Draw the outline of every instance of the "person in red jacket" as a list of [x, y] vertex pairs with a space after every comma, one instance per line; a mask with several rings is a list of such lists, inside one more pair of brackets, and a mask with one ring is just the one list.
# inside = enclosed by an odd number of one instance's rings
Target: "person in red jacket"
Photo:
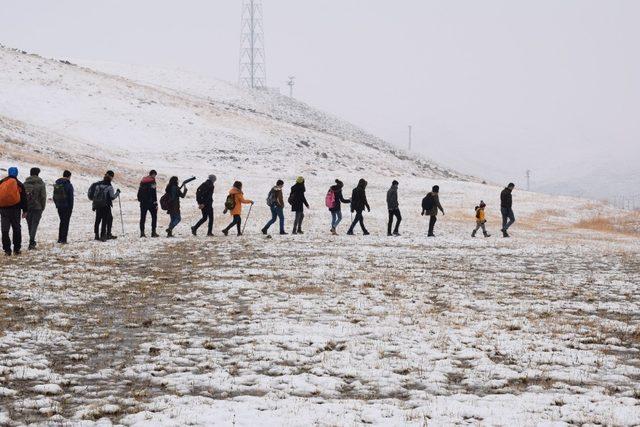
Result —
[[[8, 169], [8, 176], [0, 181], [0, 222], [2, 238], [2, 246], [6, 256], [17, 255], [21, 254], [21, 245], [22, 241], [21, 228], [21, 211], [23, 219], [27, 216], [28, 207], [25, 188], [21, 182], [17, 179], [19, 172], [17, 167], [12, 167]], [[10, 236], [10, 231], [12, 231], [12, 239]], [[13, 240], [13, 253], [11, 246]]]

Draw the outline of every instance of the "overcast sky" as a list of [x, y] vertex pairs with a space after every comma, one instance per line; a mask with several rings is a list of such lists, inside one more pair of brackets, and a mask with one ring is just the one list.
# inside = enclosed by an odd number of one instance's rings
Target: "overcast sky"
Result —
[[[414, 125], [414, 149], [447, 165], [495, 180], [512, 180], [523, 184], [525, 169], [532, 169], [536, 185], [573, 181], [596, 171], [625, 173], [637, 171], [640, 158], [640, 0], [315, 0], [264, 0], [268, 84], [286, 90], [285, 81], [289, 75], [297, 76], [296, 97], [349, 120], [395, 144], [406, 145], [408, 124]], [[122, 0], [100, 1], [76, 0], [0, 0], [0, 43], [53, 57], [86, 59], [187, 68], [229, 81], [237, 82], [241, 0]]]

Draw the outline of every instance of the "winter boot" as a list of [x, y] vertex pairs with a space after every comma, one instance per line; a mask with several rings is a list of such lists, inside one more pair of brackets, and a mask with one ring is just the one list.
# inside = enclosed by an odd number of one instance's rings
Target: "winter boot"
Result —
[[302, 230], [300, 229], [298, 229], [297, 234], [304, 234]]
[[504, 239], [505, 238], [506, 238], [510, 237], [506, 230], [503, 229], [502, 231]]
[[172, 233], [172, 229], [170, 228], [168, 228], [166, 229], [167, 237], [170, 238], [174, 237]]
[[228, 236], [228, 231], [227, 229], [223, 229], [222, 232], [225, 236]]
[[471, 237], [474, 238], [476, 237], [476, 232], [477, 232], [475, 229], [473, 232], [472, 230]]
[[366, 235], [370, 235], [370, 234], [366, 229], [363, 233], [363, 235], [368, 236]]
[[192, 225], [191, 229], [192, 235], [197, 236], [197, 230], [194, 225], [193, 227]]
[[151, 236], [152, 238], [156, 238], [159, 237], [159, 236], [156, 231], [157, 230], [153, 230]]
[[145, 238], [147, 237], [144, 231], [143, 230], [140, 234], [140, 238]]
[[30, 242], [28, 246], [28, 249], [29, 251], [37, 249], [36, 248], [36, 242]]
[[278, 234], [283, 235], [288, 235], [288, 233], [284, 231], [282, 231]]
[[491, 237], [491, 235], [486, 232], [483, 233], [485, 238]]

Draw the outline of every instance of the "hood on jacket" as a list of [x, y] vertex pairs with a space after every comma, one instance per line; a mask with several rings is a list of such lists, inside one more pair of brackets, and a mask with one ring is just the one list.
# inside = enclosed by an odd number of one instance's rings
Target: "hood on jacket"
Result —
[[141, 183], [142, 184], [155, 183], [155, 178], [151, 176], [144, 176], [146, 177], [142, 178]]
[[242, 194], [242, 191], [236, 187], [233, 187], [229, 190], [229, 194], [232, 195], [238, 194]]
[[360, 179], [358, 183], [357, 187], [365, 189], [367, 185], [368, 184], [366, 180], [362, 179]]
[[44, 184], [44, 181], [38, 176], [30, 176], [26, 178], [25, 183], [26, 184]]

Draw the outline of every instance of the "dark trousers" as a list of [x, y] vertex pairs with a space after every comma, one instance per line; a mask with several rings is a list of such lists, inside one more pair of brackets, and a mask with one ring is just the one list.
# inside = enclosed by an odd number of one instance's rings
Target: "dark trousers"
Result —
[[[11, 253], [11, 244], [13, 239], [13, 248], [15, 253], [21, 250], [22, 237], [21, 234], [21, 212], [20, 208], [2, 208], [0, 211], [0, 219], [2, 239], [2, 244], [3, 250], [7, 253]], [[12, 229], [12, 239], [10, 238], [9, 233]]]
[[294, 213], [296, 214], [295, 215], [293, 227], [293, 232], [295, 233], [302, 232], [302, 224], [304, 217], [304, 212], [302, 211], [298, 211]]
[[399, 208], [395, 208], [397, 209], [389, 210], [388, 227], [388, 234], [392, 234], [392, 228], [394, 216], [397, 220], [394, 230], [394, 234], [399, 232], [399, 227], [402, 220], [402, 217]]
[[194, 229], [196, 230], [208, 220], [208, 234], [212, 234], [214, 221], [214, 213], [212, 205], [205, 205], [202, 211], [202, 218], [195, 224]]
[[35, 237], [36, 239], [37, 230], [42, 216], [43, 210], [29, 210], [26, 219], [28, 227], [29, 237], [29, 242], [31, 246], [36, 243]]
[[503, 207], [501, 208], [502, 220], [502, 231], [507, 231], [511, 225], [515, 222], [515, 217], [512, 209]]
[[271, 211], [272, 217], [266, 224], [263, 228], [263, 230], [268, 230], [271, 225], [275, 223], [278, 218], [279, 220], [280, 233], [285, 233], [284, 226], [285, 224], [283, 208], [276, 205], [271, 206]]
[[68, 235], [70, 220], [72, 213], [72, 208], [58, 208], [58, 213], [60, 221], [58, 239], [58, 243], [67, 243], [67, 239]]
[[157, 206], [153, 205], [145, 205], [141, 204], [140, 207], [141, 214], [140, 219], [140, 230], [141, 234], [144, 234], [146, 221], [147, 213], [149, 213], [151, 217], [151, 222], [152, 232], [155, 233], [157, 228]]
[[110, 205], [105, 207], [96, 209], [96, 217], [94, 225], [94, 232], [96, 237], [105, 238], [111, 234], [111, 226], [113, 219]]
[[364, 224], [363, 217], [363, 211], [356, 211], [356, 214], [350, 227], [348, 233], [353, 233], [355, 226], [359, 223], [363, 233], [368, 233], [368, 232]]
[[242, 220], [240, 215], [234, 215], [233, 218], [232, 222], [223, 230], [227, 232], [235, 225], [237, 228], [237, 234], [240, 235], [241, 233], [241, 224]]
[[435, 215], [431, 215], [430, 217], [428, 235], [433, 237], [434, 227], [437, 221], [437, 216]]

